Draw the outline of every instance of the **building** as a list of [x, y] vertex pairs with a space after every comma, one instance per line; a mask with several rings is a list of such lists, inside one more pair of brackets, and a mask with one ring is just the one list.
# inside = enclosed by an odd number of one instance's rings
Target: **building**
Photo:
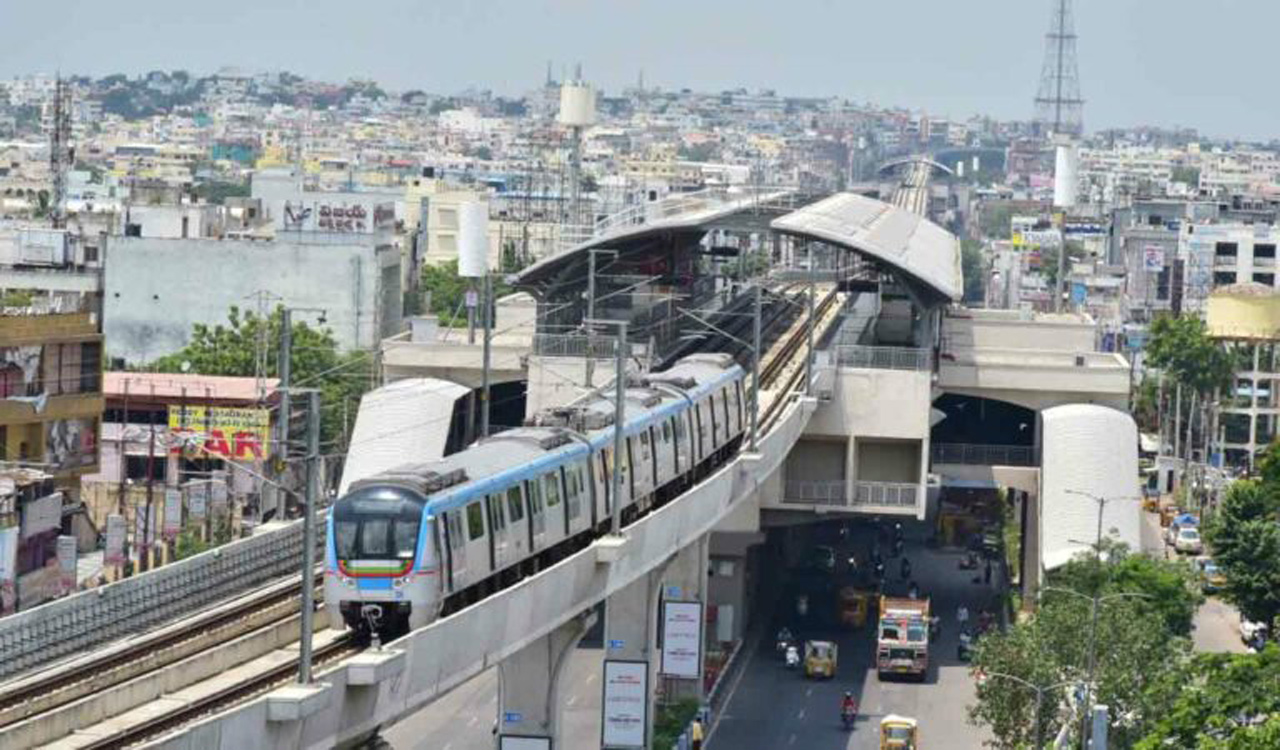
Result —
[[275, 240], [111, 237], [104, 286], [104, 315], [108, 357], [132, 364], [149, 362], [179, 350], [188, 343], [195, 324], [224, 325], [231, 307], [252, 308], [257, 293], [268, 291], [274, 304], [311, 309], [309, 321], [331, 331], [341, 350], [371, 349], [383, 338], [400, 331], [402, 314], [401, 257], [388, 232], [383, 234], [310, 231], [279, 233]]
[[1280, 399], [1277, 395], [1280, 378], [1280, 295], [1273, 286], [1249, 283], [1219, 288], [1209, 295], [1206, 316], [1210, 335], [1235, 352], [1237, 362], [1242, 362], [1229, 392], [1219, 403], [1220, 430], [1218, 438], [1226, 465], [1252, 471], [1260, 455], [1275, 440], [1280, 419]]
[[73, 303], [64, 304], [42, 300], [22, 307], [0, 307], [0, 461], [38, 469], [50, 474], [59, 490], [65, 493], [69, 505], [78, 498], [80, 477], [97, 470], [99, 461], [97, 436], [104, 405], [101, 386], [102, 336], [98, 329], [96, 315]]
[[[271, 445], [271, 427], [277, 380], [185, 374], [107, 372], [104, 377], [105, 410], [102, 423], [100, 471], [82, 478], [82, 494], [89, 517], [98, 528], [105, 528], [109, 514], [123, 514], [135, 536], [129, 543], [136, 545], [138, 532], [169, 541], [196, 515], [188, 504], [166, 504], [166, 490], [187, 489], [194, 483], [225, 481], [228, 509], [236, 519], [258, 520]], [[151, 529], [147, 530], [147, 507], [151, 507]]]
[[0, 468], [0, 616], [35, 606], [65, 593], [76, 581], [65, 581], [58, 560], [58, 539], [62, 531], [65, 496], [57, 488], [52, 476], [42, 471], [26, 468]]
[[1185, 224], [1181, 230], [1178, 254], [1185, 267], [1183, 284], [1184, 292], [1183, 310], [1199, 312], [1204, 310], [1208, 297], [1215, 289], [1238, 284], [1257, 284], [1272, 288], [1277, 288], [1276, 252], [1280, 237], [1280, 229], [1270, 224], [1219, 223], [1215, 224]]

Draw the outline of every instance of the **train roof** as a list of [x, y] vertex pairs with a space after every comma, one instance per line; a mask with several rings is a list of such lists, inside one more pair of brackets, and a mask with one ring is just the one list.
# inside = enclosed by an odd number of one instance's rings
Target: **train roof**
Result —
[[[594, 449], [607, 446], [613, 438], [613, 387], [606, 387], [588, 393], [564, 407], [548, 409], [535, 416], [534, 425], [515, 428], [478, 441], [463, 451], [432, 461], [398, 465], [351, 485], [353, 490], [380, 484], [397, 484], [428, 494], [428, 513], [447, 511], [476, 497], [538, 475], [576, 455], [588, 454], [586, 439]], [[728, 354], [697, 354], [686, 357], [664, 372], [648, 374], [627, 384], [624, 403], [625, 433], [629, 435], [651, 423], [679, 411], [691, 399], [696, 398], [742, 373]]]

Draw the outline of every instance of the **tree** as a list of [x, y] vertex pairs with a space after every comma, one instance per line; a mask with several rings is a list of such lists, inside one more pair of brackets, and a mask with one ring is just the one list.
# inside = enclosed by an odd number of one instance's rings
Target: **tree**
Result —
[[979, 241], [968, 239], [961, 239], [962, 259], [962, 271], [964, 282], [964, 303], [981, 303], [985, 298], [985, 288], [987, 267], [983, 253], [983, 244]]
[[981, 211], [979, 221], [979, 230], [983, 238], [1003, 240], [1009, 239], [1011, 231], [1011, 221], [1014, 211], [1013, 206], [1003, 205], [985, 205]]
[[[340, 353], [331, 331], [311, 328], [306, 322], [294, 322], [292, 328], [291, 376], [293, 388], [310, 387], [321, 389], [321, 440], [331, 444], [344, 434], [343, 411], [354, 414], [360, 397], [369, 387], [372, 358], [365, 352]], [[277, 363], [282, 323], [282, 308], [278, 308], [265, 320], [251, 312], [243, 312], [233, 305], [228, 314], [228, 324], [211, 326], [196, 324], [189, 344], [180, 351], [156, 360], [147, 369], [159, 372], [182, 372], [186, 362], [190, 371], [198, 374], [252, 377], [255, 373], [260, 334], [265, 326], [265, 341], [268, 353], [266, 377], [277, 377]]]
[[1172, 376], [1175, 381], [1204, 396], [1213, 394], [1230, 384], [1234, 371], [1232, 357], [1220, 345], [1209, 337], [1206, 322], [1195, 316], [1170, 317], [1164, 316], [1153, 321], [1150, 328], [1150, 336], [1145, 352], [1148, 362]]
[[[1113, 715], [1127, 717], [1114, 731], [1124, 746], [1146, 732], [1179, 683], [1167, 678], [1190, 649], [1185, 636], [1201, 599], [1184, 567], [1177, 563], [1129, 554], [1123, 545], [1106, 543], [1099, 560], [1091, 554], [1075, 558], [1051, 575], [1050, 585], [1078, 592], [1082, 597], [1046, 589], [1036, 614], [1005, 632], [984, 636], [978, 643], [973, 661], [977, 672], [1009, 674], [1046, 689], [1060, 683], [1083, 684], [1087, 674], [1092, 603], [1085, 597], [1141, 592], [1150, 599], [1109, 597], [1100, 603], [1096, 644], [1094, 701], [1111, 706]], [[993, 677], [980, 682], [977, 703], [969, 709], [972, 721], [990, 727], [999, 748], [1017, 748], [1035, 742], [1035, 691], [1012, 680]], [[1072, 689], [1066, 687], [1047, 693], [1041, 715], [1041, 736], [1053, 736], [1068, 718], [1067, 701]]]
[[[458, 262], [453, 259], [442, 264], [424, 266], [421, 278], [421, 289], [431, 293], [430, 313], [436, 315], [442, 326], [461, 326], [466, 320], [464, 307], [466, 291], [472, 287], [473, 281], [458, 275]], [[492, 284], [494, 300], [510, 292], [510, 287], [495, 276]], [[480, 280], [476, 279], [474, 283], [478, 290]]]
[[1279, 747], [1280, 743], [1280, 649], [1273, 645], [1257, 654], [1200, 654], [1174, 677], [1181, 687], [1148, 733], [1136, 745], [1137, 750], [1162, 750], [1169, 747], [1226, 750]]
[[[1217, 512], [1206, 526], [1206, 537], [1226, 578], [1225, 595], [1248, 619], [1273, 625], [1280, 614], [1280, 528], [1277, 524], [1277, 511], [1280, 507], [1280, 485], [1265, 481], [1239, 480], [1230, 485]], [[1264, 462], [1270, 470], [1275, 463]]]
[[1193, 167], [1189, 167], [1181, 166], [1179, 167], [1174, 167], [1171, 171], [1170, 181], [1183, 183], [1193, 188], [1199, 188], [1200, 169]]

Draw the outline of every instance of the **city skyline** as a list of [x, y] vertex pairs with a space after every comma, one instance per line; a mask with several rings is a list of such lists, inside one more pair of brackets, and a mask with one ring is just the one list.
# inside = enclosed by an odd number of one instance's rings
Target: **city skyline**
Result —
[[[783, 15], [761, 3], [737, 4], [714, 0], [689, 7], [662, 0], [640, 7], [612, 7], [574, 0], [515, 3], [502, 1], [424, 9], [405, 2], [380, 3], [381, 13], [356, 16], [329, 0], [263, 8], [238, 0], [223, 2], [216, 16], [142, 0], [131, 0], [106, 7], [56, 4], [11, 7], [5, 26], [29, 29], [0, 52], [0, 77], [54, 72], [99, 75], [179, 68], [207, 74], [227, 65], [254, 70], [286, 70], [319, 80], [373, 79], [390, 89], [448, 93], [476, 87], [510, 95], [523, 93], [541, 81], [549, 59], [556, 77], [581, 62], [586, 78], [611, 92], [634, 84], [643, 69], [647, 84], [669, 89], [775, 89], [787, 95], [835, 96], [957, 118], [979, 115], [1025, 120], [1031, 118], [1050, 4], [991, 0], [985, 13], [939, 0], [908, 6], [847, 7], [824, 0], [799, 0]], [[1175, 64], [1174, 52], [1185, 50], [1182, 3], [1166, 4], [1156, 17], [1135, 0], [1111, 3], [1105, 15], [1083, 2], [1075, 8], [1086, 131], [1137, 125], [1194, 127], [1211, 136], [1269, 140], [1280, 106], [1247, 100], [1242, 92], [1265, 89], [1265, 65], [1249, 65], [1248, 50], [1260, 50], [1267, 17], [1280, 21], [1280, 8], [1250, 9], [1256, 23], [1238, 24], [1239, 15], [1226, 12], [1198, 19], [1197, 59], [1237, 61], [1226, 79], [1214, 66]], [[913, 30], [913, 41], [904, 44], [902, 34], [869, 32], [866, 27]], [[59, 46], [64, 39], [76, 39], [75, 47]]]

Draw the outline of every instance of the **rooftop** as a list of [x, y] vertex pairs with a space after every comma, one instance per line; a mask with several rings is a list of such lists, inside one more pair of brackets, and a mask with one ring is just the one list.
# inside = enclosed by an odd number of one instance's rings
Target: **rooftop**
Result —
[[[153, 395], [158, 398], [175, 399], [185, 396], [193, 399], [252, 403], [258, 400], [257, 381], [254, 377], [212, 376], [191, 374], [121, 372], [106, 372], [104, 376], [103, 393], [108, 397], [121, 397], [127, 394], [148, 399]], [[265, 393], [269, 395], [275, 392], [279, 381], [272, 378], [262, 380]]]

